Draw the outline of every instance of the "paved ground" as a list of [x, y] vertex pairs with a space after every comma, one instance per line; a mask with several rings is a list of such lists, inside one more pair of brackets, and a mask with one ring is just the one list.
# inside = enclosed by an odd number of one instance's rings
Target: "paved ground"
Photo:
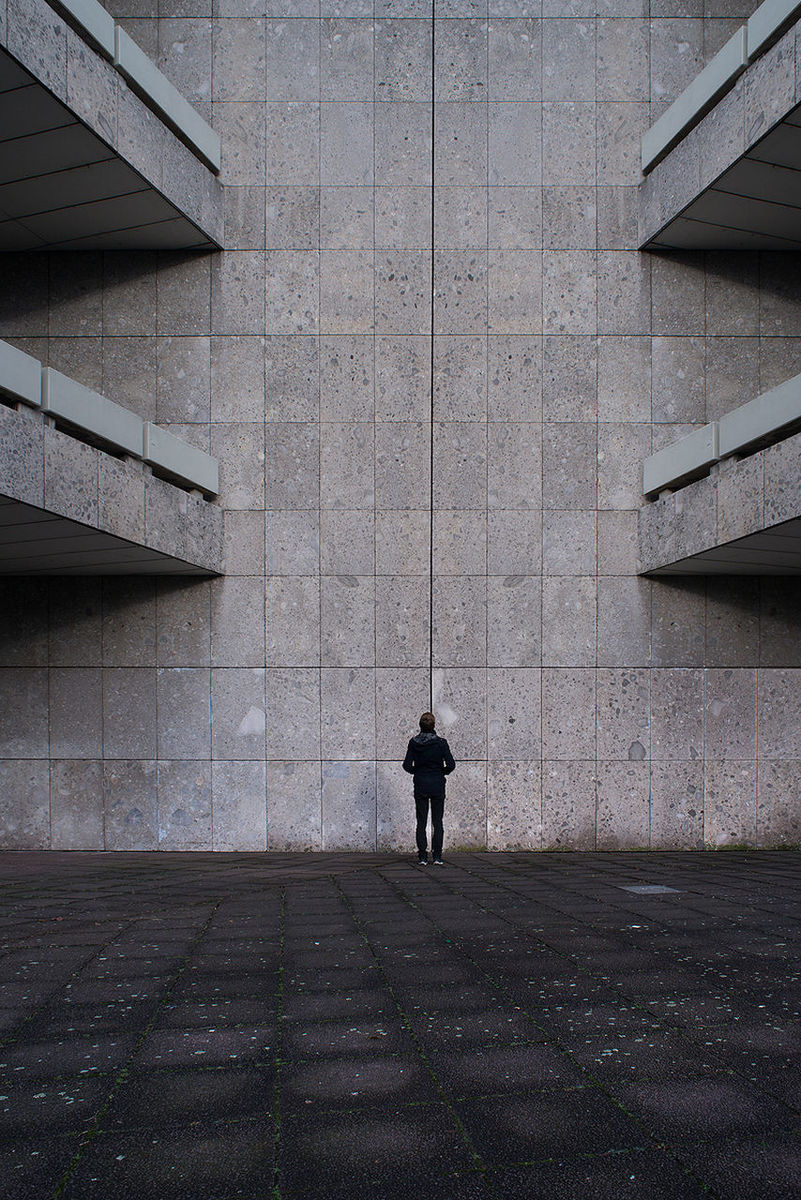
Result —
[[801, 1194], [800, 854], [731, 852], [714, 854], [457, 854], [444, 868], [422, 868], [393, 856], [0, 854], [0, 1195], [18, 1200], [62, 1196], [70, 1200], [359, 1200], [620, 1199], [788, 1200]]

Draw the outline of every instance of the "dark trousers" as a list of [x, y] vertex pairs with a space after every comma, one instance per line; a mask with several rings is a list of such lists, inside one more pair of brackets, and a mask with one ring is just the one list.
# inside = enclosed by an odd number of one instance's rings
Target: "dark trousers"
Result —
[[425, 856], [427, 852], [427, 839], [426, 832], [428, 816], [429, 803], [431, 808], [432, 832], [432, 855], [435, 860], [441, 858], [443, 842], [443, 814], [445, 796], [415, 796], [416, 816], [416, 841], [418, 852], [421, 857]]

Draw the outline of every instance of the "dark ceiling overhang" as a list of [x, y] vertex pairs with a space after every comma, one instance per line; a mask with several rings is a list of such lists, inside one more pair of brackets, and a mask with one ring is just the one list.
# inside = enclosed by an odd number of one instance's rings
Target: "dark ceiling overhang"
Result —
[[[222, 242], [221, 187], [213, 174], [130, 88], [120, 74], [82, 41], [80, 57], [73, 55], [63, 82], [37, 78], [36, 27], [28, 38], [15, 41], [10, 27], [0, 46], [0, 251], [118, 249], [215, 249]], [[62, 24], [65, 60], [68, 47], [78, 42], [78, 34]], [[50, 9], [49, 30], [59, 27], [59, 16]], [[16, 56], [27, 54], [25, 63]]]
[[801, 106], [797, 106], [751, 149], [675, 216], [647, 244], [646, 249], [700, 249], [801, 250]]
[[128, 575], [132, 574], [196, 576], [208, 576], [212, 571], [160, 552], [146, 545], [141, 545], [7, 497], [0, 496], [0, 575]]

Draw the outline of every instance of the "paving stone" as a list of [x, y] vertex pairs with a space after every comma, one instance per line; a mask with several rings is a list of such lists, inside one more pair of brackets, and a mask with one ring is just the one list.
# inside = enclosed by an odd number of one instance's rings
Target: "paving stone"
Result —
[[353, 1196], [360, 1189], [367, 1193], [367, 1184], [378, 1184], [384, 1197], [393, 1200], [419, 1188], [423, 1180], [428, 1191], [429, 1177], [444, 1173], [442, 1168], [467, 1170], [474, 1165], [450, 1112], [443, 1104], [398, 1108], [391, 1107], [332, 1114], [321, 1129], [317, 1113], [289, 1119], [282, 1125], [282, 1145], [279, 1157], [279, 1187], [281, 1195], [291, 1197], [322, 1196]]
[[[281, 1200], [353, 1200], [361, 1194], [403, 1200], [420, 1188], [440, 1200], [580, 1195], [583, 1200], [696, 1200], [706, 1183], [721, 1200], [789, 1197], [798, 1179], [797, 1141], [801, 1040], [798, 1031], [798, 854], [475, 853], [451, 855], [447, 871], [421, 870], [404, 856], [336, 854], [114, 854], [16, 852], [2, 857], [4, 905], [0, 914], [0, 1027], [6, 1026], [0, 1129], [9, 1130], [0, 1161], [0, 1196], [49, 1196], [72, 1163], [63, 1196], [217, 1200], [273, 1194], [276, 1143]], [[100, 1115], [100, 1133], [82, 1145], [76, 1135]], [[277, 1138], [272, 1121], [276, 1103], [282, 1116]]]
[[33, 1139], [25, 1136], [0, 1146], [0, 1199], [5, 1200], [17, 1200], [21, 1197], [45, 1196], [51, 1194], [68, 1167], [79, 1148], [79, 1139], [75, 1137], [52, 1137]]
[[493, 1171], [489, 1177], [491, 1185], [507, 1200], [549, 1200], [558, 1194], [582, 1196], [582, 1200], [620, 1200], [621, 1196], [633, 1200], [702, 1200], [709, 1195], [700, 1182], [682, 1170], [671, 1157], [656, 1150], [641, 1150], [618, 1154], [602, 1154], [582, 1157], [571, 1162], [542, 1162], [532, 1166], [522, 1166]]
[[162, 1129], [128, 1134], [108, 1133], [93, 1139], [61, 1194], [70, 1200], [88, 1200], [113, 1195], [123, 1200], [194, 1200], [199, 1195], [225, 1200], [268, 1193], [272, 1185], [274, 1137], [271, 1122], [253, 1120], [222, 1128], [214, 1125], [188, 1130]]
[[491, 1104], [480, 1101], [457, 1102], [457, 1110], [478, 1153], [484, 1162], [495, 1165], [549, 1157], [570, 1158], [580, 1154], [605, 1151], [620, 1151], [640, 1147], [648, 1143], [648, 1134], [600, 1091], [593, 1088], [581, 1088], [568, 1091], [532, 1093], [520, 1096], [493, 1097]]
[[219, 1120], [230, 1121], [243, 1118], [272, 1116], [275, 1095], [273, 1071], [271, 1067], [235, 1069], [185, 1069], [144, 1071], [138, 1061], [135, 1069], [118, 1088], [108, 1109], [103, 1115], [101, 1125], [105, 1131], [177, 1127]]
[[666, 1145], [677, 1147], [695, 1141], [720, 1143], [732, 1139], [789, 1133], [798, 1127], [798, 1115], [775, 1100], [765, 1096], [748, 1082], [734, 1076], [689, 1080], [670, 1080], [651, 1085], [631, 1084], [618, 1084], [611, 1089], [616, 1100], [650, 1132]]
[[425, 1066], [412, 1057], [364, 1057], [352, 1053], [340, 1060], [283, 1064], [281, 1075], [282, 1113], [303, 1112], [308, 1105], [319, 1111], [389, 1104], [435, 1103], [439, 1097], [434, 1081]]
[[20, 1137], [28, 1138], [34, 1135], [45, 1141], [55, 1136], [81, 1133], [91, 1127], [114, 1087], [114, 1075], [75, 1075], [56, 1079], [30, 1080], [26, 1077], [6, 1076], [0, 1087], [0, 1140], [6, 1142]]

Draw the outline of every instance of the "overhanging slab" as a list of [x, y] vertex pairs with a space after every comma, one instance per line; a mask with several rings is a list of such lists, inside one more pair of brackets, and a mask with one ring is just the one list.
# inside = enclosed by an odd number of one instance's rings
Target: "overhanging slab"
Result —
[[797, 467], [801, 458], [801, 434], [796, 434], [741, 459], [724, 462], [712, 475], [689, 484], [644, 506], [639, 513], [640, 573], [655, 576], [699, 574], [801, 575], [801, 478]]
[[[222, 244], [222, 188], [209, 167], [187, 143], [192, 138], [206, 147], [206, 157], [214, 157], [213, 134], [153, 66], [153, 77], [162, 84], [161, 109], [155, 99], [149, 106], [122, 73], [43, 0], [9, 0], [6, 28], [0, 27], [0, 250], [73, 249], [214, 249]], [[186, 127], [183, 140], [174, 131], [182, 122]]]
[[24, 408], [19, 411], [0, 404], [0, 574], [168, 574], [213, 575], [222, 573], [222, 509], [151, 474], [143, 464], [125, 461], [49, 426], [40, 412]]
[[[801, 63], [796, 64], [796, 42], [801, 22], [797, 22], [771, 47], [754, 60], [710, 110], [697, 121], [650, 172], [641, 186], [640, 245], [642, 249], [702, 249], [801, 250]], [[770, 21], [781, 27], [786, 6], [779, 4]], [[761, 51], [764, 29], [754, 42]]]

